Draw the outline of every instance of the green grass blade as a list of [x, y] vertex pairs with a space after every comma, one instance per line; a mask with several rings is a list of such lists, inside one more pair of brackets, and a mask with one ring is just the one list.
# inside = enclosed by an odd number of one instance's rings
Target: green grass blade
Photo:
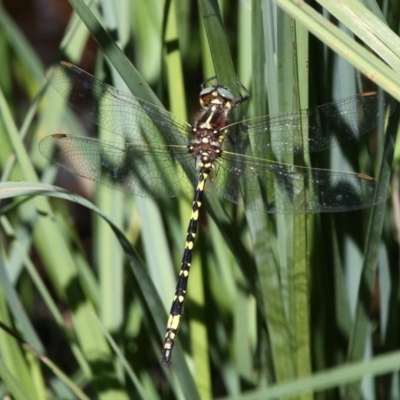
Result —
[[[309, 6], [304, 3], [300, 6], [289, 0], [279, 0], [275, 2], [284, 10], [305, 27], [320, 40], [349, 62], [362, 73], [367, 76], [371, 77], [372, 80], [397, 99], [400, 100], [400, 91], [398, 87], [398, 77], [396, 73], [373, 54], [360, 45], [335, 26], [327, 22], [324, 17]], [[388, 37], [384, 47], [393, 47]], [[368, 29], [373, 26], [369, 24]], [[395, 69], [399, 70], [397, 65]]]

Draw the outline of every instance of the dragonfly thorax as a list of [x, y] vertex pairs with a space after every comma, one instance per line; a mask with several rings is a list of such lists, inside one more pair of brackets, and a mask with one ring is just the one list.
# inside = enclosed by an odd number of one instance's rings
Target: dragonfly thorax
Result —
[[193, 139], [189, 146], [189, 151], [196, 160], [199, 168], [204, 167], [209, 168], [216, 159], [221, 156], [222, 152], [221, 148], [225, 137], [225, 127], [229, 124], [228, 114], [232, 107], [234, 100], [233, 96], [226, 87], [217, 85], [210, 88], [203, 89], [200, 94], [200, 103], [205, 110], [198, 119], [196, 125], [193, 129]]
[[217, 130], [198, 127], [193, 130], [194, 137], [192, 141], [189, 146], [189, 151], [197, 161], [197, 165], [200, 166], [208, 164], [212, 164], [217, 158], [221, 156], [222, 152], [221, 148], [224, 138], [224, 131]]

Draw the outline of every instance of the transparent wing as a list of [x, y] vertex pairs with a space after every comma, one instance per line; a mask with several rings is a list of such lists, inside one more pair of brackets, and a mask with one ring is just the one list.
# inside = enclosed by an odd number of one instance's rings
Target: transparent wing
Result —
[[191, 126], [165, 110], [128, 93], [120, 91], [113, 87], [108, 85], [72, 64], [66, 62], [62, 62], [49, 68], [46, 72], [46, 77], [55, 90], [75, 109], [99, 126], [118, 135], [131, 140], [146, 140], [153, 143], [161, 143], [164, 138], [165, 143], [187, 144], [191, 137]]
[[[122, 144], [94, 139], [63, 134], [55, 134], [46, 137], [39, 143], [39, 149], [44, 156], [57, 165], [75, 174], [103, 184], [114, 189], [144, 197], [173, 197], [185, 193], [193, 192], [196, 178], [194, 160], [185, 146], [178, 146], [152, 145], [151, 148], [145, 143], [136, 142], [134, 145], [129, 143]], [[186, 165], [189, 170], [189, 176], [193, 177], [191, 182], [186, 172], [182, 169], [182, 165]]]
[[224, 160], [218, 160], [215, 172], [214, 183], [217, 191], [222, 196], [234, 203], [249, 209], [271, 213], [297, 214], [306, 213], [338, 212], [355, 210], [370, 207], [386, 200], [389, 194], [388, 190], [383, 184], [364, 174], [352, 173], [302, 167], [265, 160], [246, 157], [231, 153], [225, 153]]
[[[371, 92], [346, 98], [311, 109], [289, 114], [280, 114], [241, 121], [229, 126], [229, 133], [230, 141], [235, 152], [264, 158], [268, 151], [277, 154], [300, 154], [310, 152], [316, 152], [328, 149], [348, 140], [358, 138], [377, 126], [378, 122], [394, 111], [396, 104], [395, 100], [388, 95], [381, 93]], [[304, 141], [302, 133], [309, 136]], [[248, 148], [251, 142], [251, 149]]]
[[[395, 102], [390, 96], [367, 93], [296, 113], [262, 117], [229, 125], [222, 156], [217, 162], [213, 180], [217, 191], [227, 199], [251, 209], [273, 213], [307, 213], [347, 211], [369, 207], [386, 199], [388, 195], [387, 188], [370, 177], [360, 174], [305, 168], [262, 159], [269, 150], [277, 154], [295, 154], [324, 150], [346, 140], [357, 138], [374, 127], [379, 120], [395, 109]], [[68, 63], [64, 62], [49, 69], [47, 75], [49, 82], [74, 107], [98, 125], [127, 139], [128, 143], [120, 144], [61, 134], [52, 135], [42, 140], [39, 147], [43, 155], [56, 164], [76, 174], [125, 192], [143, 196], [161, 197], [174, 196], [192, 191], [196, 183], [195, 161], [186, 147], [192, 137], [191, 126], [159, 107], [103, 83], [84, 71]], [[310, 137], [303, 143], [301, 132], [307, 132]]]

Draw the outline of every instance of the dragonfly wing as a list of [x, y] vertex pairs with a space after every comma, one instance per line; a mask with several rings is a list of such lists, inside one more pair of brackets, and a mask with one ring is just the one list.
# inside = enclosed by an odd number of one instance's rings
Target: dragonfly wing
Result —
[[351, 139], [357, 139], [372, 129], [389, 114], [395, 111], [396, 104], [395, 99], [384, 93], [370, 92], [349, 97], [308, 110], [304, 110], [295, 113], [266, 116], [236, 123], [228, 127], [231, 140], [227, 142], [227, 147], [231, 146], [234, 152], [264, 158], [268, 152], [276, 154], [300, 154], [325, 150]]
[[215, 183], [218, 192], [233, 203], [241, 205], [249, 209], [271, 213], [295, 214], [306, 213], [337, 212], [355, 210], [369, 207], [386, 200], [389, 194], [388, 190], [384, 185], [370, 177], [362, 174], [335, 171], [295, 166], [261, 159], [256, 160], [233, 154], [225, 154], [225, 158], [217, 163]]
[[129, 93], [124, 92], [102, 82], [86, 72], [75, 66], [66, 62], [62, 62], [49, 68], [46, 72], [46, 77], [55, 90], [75, 109], [99, 126], [120, 136], [133, 140], [145, 140], [154, 143], [171, 143], [182, 145], [187, 144], [191, 136], [191, 126], [164, 109], [143, 100]]
[[75, 174], [103, 184], [114, 189], [144, 197], [172, 197], [193, 191], [194, 183], [189, 180], [186, 173], [182, 168], [181, 163], [185, 165], [192, 171], [191, 175], [195, 176], [194, 160], [188, 152], [186, 147], [176, 147], [161, 145], [149, 147], [146, 143], [137, 142], [133, 144], [109, 142], [95, 139], [63, 134], [55, 134], [44, 138], [39, 145], [40, 152], [52, 162]]

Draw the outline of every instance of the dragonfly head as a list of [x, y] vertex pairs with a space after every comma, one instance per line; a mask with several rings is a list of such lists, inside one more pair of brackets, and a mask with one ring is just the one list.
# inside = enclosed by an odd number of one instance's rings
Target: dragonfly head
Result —
[[223, 106], [229, 110], [233, 108], [234, 101], [234, 97], [233, 95], [226, 86], [216, 85], [211, 87], [202, 89], [199, 96], [200, 104], [203, 109], [208, 109], [215, 105]]

